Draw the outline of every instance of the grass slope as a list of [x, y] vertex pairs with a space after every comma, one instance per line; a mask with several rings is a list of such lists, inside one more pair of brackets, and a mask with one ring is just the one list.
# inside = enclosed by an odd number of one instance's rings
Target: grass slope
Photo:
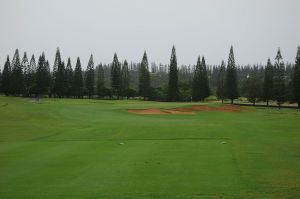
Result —
[[191, 106], [191, 103], [169, 103], [130, 101], [75, 100], [61, 99], [45, 99], [39, 104], [28, 99], [0, 97], [0, 198], [9, 199], [21, 198], [26, 199], [68, 198], [72, 199], [95, 198], [155, 198], [159, 199], [196, 198], [300, 198], [300, 112], [295, 110], [259, 109], [249, 112], [230, 113], [226, 112], [199, 112], [195, 115], [138, 115], [127, 113], [125, 109], [140, 108], [162, 108]]

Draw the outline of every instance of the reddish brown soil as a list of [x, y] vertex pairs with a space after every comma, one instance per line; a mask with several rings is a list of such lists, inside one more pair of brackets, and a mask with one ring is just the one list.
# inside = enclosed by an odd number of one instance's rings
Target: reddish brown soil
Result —
[[225, 105], [216, 107], [204, 105], [195, 105], [190, 108], [183, 108], [163, 109], [131, 109], [127, 110], [128, 112], [138, 114], [149, 115], [153, 115], [172, 114], [185, 114], [189, 115], [191, 114], [195, 114], [195, 111], [217, 111], [228, 112], [232, 112], [249, 111], [247, 108], [235, 105]]

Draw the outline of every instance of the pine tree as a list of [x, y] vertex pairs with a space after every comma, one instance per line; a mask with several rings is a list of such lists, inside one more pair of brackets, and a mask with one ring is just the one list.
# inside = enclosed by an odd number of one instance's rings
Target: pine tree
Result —
[[178, 89], [178, 73], [177, 62], [175, 46], [173, 46], [171, 55], [170, 64], [169, 72], [168, 89], [168, 101], [177, 101], [178, 99], [179, 92]]
[[56, 78], [55, 76], [54, 88], [55, 94], [60, 98], [64, 96], [65, 96], [66, 92], [66, 71], [64, 62], [60, 62], [57, 68], [57, 70], [55, 74]]
[[50, 87], [50, 73], [49, 64], [46, 60], [44, 52], [43, 52], [41, 56], [39, 57], [37, 69], [36, 76], [36, 86], [37, 84], [36, 90], [36, 94], [39, 96], [44, 94], [48, 94]]
[[11, 82], [12, 90], [13, 94], [18, 95], [24, 94], [23, 93], [23, 72], [20, 61], [19, 53], [18, 49], [16, 49], [13, 60], [12, 61], [12, 75]]
[[298, 104], [298, 108], [300, 108], [300, 47], [299, 45], [297, 52], [296, 58], [294, 71], [293, 78], [293, 91], [295, 100]]
[[9, 58], [9, 56], [7, 56], [7, 59], [4, 66], [2, 74], [2, 90], [4, 94], [8, 96], [9, 95], [11, 94], [11, 74], [12, 76], [11, 66]]
[[126, 60], [125, 59], [123, 66], [122, 65], [121, 78], [121, 91], [122, 97], [127, 97], [128, 99], [129, 84], [130, 80], [129, 73], [128, 64]]
[[66, 96], [69, 97], [73, 94], [73, 90], [72, 92], [73, 86], [73, 71], [70, 58], [68, 58], [67, 67], [66, 65], [65, 74], [66, 92]]
[[29, 85], [30, 85], [29, 93], [30, 97], [32, 94], [36, 94], [36, 73], [37, 69], [34, 55], [32, 55], [30, 62], [30, 76], [31, 76]]
[[105, 87], [104, 71], [102, 64], [99, 64], [97, 67], [97, 94], [99, 98], [104, 97], [105, 95], [104, 91]]
[[51, 78], [50, 66], [49, 61], [45, 59], [46, 60], [45, 69], [46, 75], [45, 82], [47, 90], [46, 94], [48, 93], [49, 98], [51, 94], [50, 92], [51, 90], [51, 85], [52, 79], [51, 81], [52, 76]]
[[200, 86], [201, 78], [201, 65], [202, 65], [201, 61], [201, 57], [199, 55], [196, 66], [195, 67], [193, 78], [192, 93], [192, 97], [193, 101], [197, 101], [201, 100], [201, 95], [200, 90], [201, 90]]
[[235, 99], [238, 97], [237, 77], [237, 70], [235, 64], [234, 54], [233, 51], [233, 47], [231, 46], [229, 55], [227, 68], [226, 77], [226, 94], [227, 98], [231, 100], [232, 105], [234, 100]]
[[209, 84], [207, 71], [205, 59], [206, 58], [202, 57], [201, 78], [200, 84], [201, 88], [201, 99], [203, 102], [205, 98], [209, 96], [210, 93]]
[[150, 96], [150, 76], [148, 62], [146, 51], [145, 51], [141, 62], [139, 76], [139, 95], [143, 97], [144, 99], [144, 100]]
[[199, 55], [197, 62], [194, 73], [193, 82], [192, 94], [194, 102], [195, 101], [204, 101], [205, 98], [209, 96], [209, 92], [208, 78], [207, 74], [206, 65], [204, 57], [203, 56], [202, 61], [201, 63], [201, 58]]
[[282, 105], [285, 101], [285, 94], [286, 90], [285, 85], [285, 68], [284, 63], [282, 60], [282, 56], [280, 50], [279, 48], [275, 59], [275, 63], [274, 80], [274, 88], [273, 86], [274, 92], [273, 90], [274, 95], [274, 99], [276, 100], [280, 110], [281, 107], [281, 103]]
[[258, 74], [258, 67], [256, 67], [254, 66], [251, 73], [248, 78], [247, 81], [247, 96], [249, 101], [253, 103], [254, 106], [256, 102], [260, 96], [260, 87], [261, 89], [260, 80]]
[[2, 72], [0, 67], [0, 93], [2, 93]]
[[93, 96], [94, 92], [94, 66], [93, 55], [91, 55], [89, 60], [86, 72], [86, 86], [88, 94], [88, 97], [91, 98]]
[[30, 89], [32, 85], [31, 80], [32, 82], [32, 71], [31, 71], [29, 62], [27, 57], [27, 53], [25, 51], [24, 54], [21, 64], [21, 66], [23, 71], [24, 89], [24, 96], [29, 96]]
[[274, 73], [273, 67], [271, 63], [270, 59], [268, 59], [267, 65], [265, 69], [264, 79], [263, 92], [263, 99], [267, 102], [267, 106], [269, 106], [269, 102], [273, 97], [273, 71]]
[[119, 99], [120, 92], [121, 76], [121, 72], [120, 61], [119, 63], [117, 55], [115, 52], [111, 68], [111, 85], [113, 90], [113, 94], [117, 96], [117, 99]]
[[60, 47], [57, 47], [56, 54], [55, 53], [55, 58], [53, 66], [52, 79], [52, 86], [51, 90], [52, 90], [51, 92], [55, 95], [57, 95], [58, 92], [61, 92], [57, 90], [61, 89], [56, 86], [59, 84], [61, 84], [56, 82], [58, 69], [61, 65], [62, 60], [61, 59], [61, 54], [59, 48]]
[[226, 72], [225, 63], [223, 60], [221, 63], [220, 69], [218, 75], [218, 80], [217, 91], [217, 95], [218, 99], [222, 100], [222, 104], [223, 103], [226, 96], [225, 89]]
[[81, 65], [80, 59], [78, 56], [77, 60], [76, 65], [74, 72], [74, 75], [73, 90], [74, 93], [73, 93], [75, 97], [80, 98], [82, 97], [83, 93], [82, 94], [83, 86], [83, 77]]

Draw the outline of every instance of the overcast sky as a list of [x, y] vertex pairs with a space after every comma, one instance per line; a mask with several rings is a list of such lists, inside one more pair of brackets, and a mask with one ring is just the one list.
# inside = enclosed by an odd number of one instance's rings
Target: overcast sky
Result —
[[30, 57], [33, 52], [37, 56], [44, 50], [47, 58], [53, 64], [56, 48], [59, 46], [64, 59], [70, 56], [74, 66], [76, 57], [79, 55], [85, 68], [89, 57], [92, 52], [96, 64], [100, 62], [108, 63], [112, 62], [114, 51], [118, 54], [119, 60], [140, 61], [144, 50], [148, 52], [148, 58], [150, 62], [154, 61], [158, 63], [169, 63], [172, 45], [176, 46], [178, 64], [195, 64], [198, 55], [205, 56], [207, 64], [219, 64], [223, 58], [227, 61], [230, 45], [234, 46], [235, 57], [238, 64], [250, 64], [265, 63], [269, 56], [273, 61], [278, 47], [280, 47], [285, 61], [294, 62], [298, 45], [300, 45], [300, 0], [295, 0], [0, 0], [0, 65], [4, 65], [7, 54], [12, 56], [16, 48], [19, 48], [21, 55], [26, 50]]

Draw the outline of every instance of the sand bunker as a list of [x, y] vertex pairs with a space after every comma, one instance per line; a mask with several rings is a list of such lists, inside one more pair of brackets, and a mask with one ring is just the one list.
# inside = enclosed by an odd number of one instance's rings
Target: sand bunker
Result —
[[126, 110], [129, 112], [138, 114], [147, 115], [154, 115], [171, 114], [195, 114], [194, 112], [190, 111], [185, 111], [187, 112], [180, 111], [173, 109], [167, 109], [169, 110], [165, 109], [129, 109], [131, 110]]
[[201, 105], [193, 105], [192, 107], [188, 108], [183, 108], [163, 109], [131, 109], [127, 110], [128, 112], [137, 114], [148, 115], [155, 115], [174, 114], [179, 114], [188, 115], [195, 114], [196, 111], [214, 111], [229, 112], [233, 112], [248, 111], [248, 109], [247, 108], [235, 105], [226, 105], [214, 107], [213, 106]]

